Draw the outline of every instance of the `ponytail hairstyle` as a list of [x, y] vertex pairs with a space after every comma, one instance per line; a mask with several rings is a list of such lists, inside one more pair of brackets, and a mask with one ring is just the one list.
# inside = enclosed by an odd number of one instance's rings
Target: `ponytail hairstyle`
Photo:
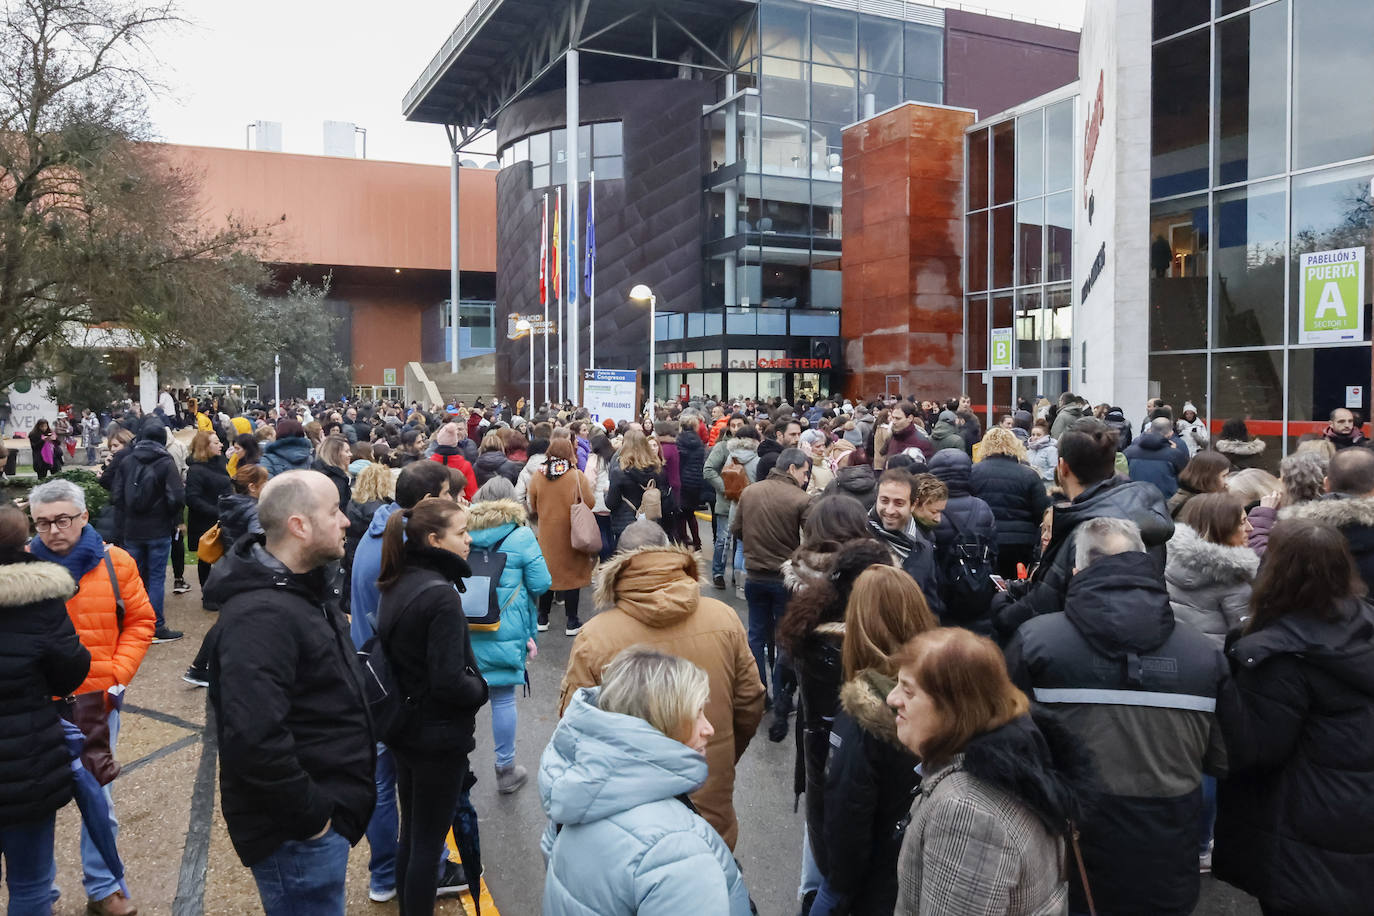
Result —
[[426, 496], [412, 508], [393, 512], [388, 520], [383, 533], [381, 563], [377, 583], [379, 590], [386, 591], [398, 581], [409, 566], [409, 553], [428, 547], [429, 534], [440, 535], [450, 526], [453, 516], [461, 513], [466, 514], [467, 510], [452, 500]]

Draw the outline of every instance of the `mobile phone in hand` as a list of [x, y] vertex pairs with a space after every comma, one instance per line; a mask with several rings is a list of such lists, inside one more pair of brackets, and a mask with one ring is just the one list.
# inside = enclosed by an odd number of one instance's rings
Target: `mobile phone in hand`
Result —
[[1007, 584], [1005, 579], [998, 575], [990, 576], [991, 580], [997, 589], [1003, 592], [1007, 591]]

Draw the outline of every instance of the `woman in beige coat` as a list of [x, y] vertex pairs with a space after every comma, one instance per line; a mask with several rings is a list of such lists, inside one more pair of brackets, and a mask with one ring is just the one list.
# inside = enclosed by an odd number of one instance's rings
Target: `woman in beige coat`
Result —
[[582, 627], [578, 613], [581, 589], [589, 585], [597, 557], [574, 549], [571, 540], [571, 508], [580, 496], [590, 507], [594, 502], [594, 488], [585, 474], [577, 469], [572, 443], [566, 439], [555, 439], [549, 444], [546, 462], [531, 478], [527, 496], [530, 512], [538, 521], [538, 541], [552, 578], [552, 586], [539, 599], [537, 626], [540, 633], [549, 629], [549, 615], [555, 595], [563, 600], [567, 617], [564, 635], [575, 636]]

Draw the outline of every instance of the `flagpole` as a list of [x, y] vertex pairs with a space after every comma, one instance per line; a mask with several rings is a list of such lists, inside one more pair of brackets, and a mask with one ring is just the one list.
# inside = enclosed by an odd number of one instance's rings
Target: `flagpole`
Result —
[[[555, 246], [554, 254], [555, 266], [555, 282], [553, 290], [557, 305], [558, 363], [557, 392], [560, 405], [565, 401], [564, 352], [564, 317], [562, 248], [561, 244]], [[563, 217], [562, 196], [562, 187], [556, 189], [555, 216], [554, 220], [556, 237], [562, 238], [561, 225]]]
[[544, 366], [544, 404], [548, 404], [550, 400], [549, 320], [549, 288], [552, 278], [548, 270], [548, 192], [543, 194], [543, 218], [541, 226], [541, 271], [544, 275], [544, 281], [541, 293], [543, 308]]
[[588, 216], [587, 249], [588, 304], [589, 312], [589, 368], [595, 369], [596, 312], [595, 305], [595, 252], [592, 246], [594, 238], [594, 200], [595, 176], [594, 170], [589, 172], [589, 187], [587, 209]]

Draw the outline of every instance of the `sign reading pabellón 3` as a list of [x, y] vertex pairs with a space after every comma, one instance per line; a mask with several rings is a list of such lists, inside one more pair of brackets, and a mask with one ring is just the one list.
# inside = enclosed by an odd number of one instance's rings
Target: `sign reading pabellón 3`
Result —
[[1299, 342], [1304, 344], [1362, 340], [1364, 336], [1364, 317], [1365, 285], [1364, 270], [1366, 249], [1362, 247], [1304, 253], [1300, 257], [1299, 291], [1300, 311]]

